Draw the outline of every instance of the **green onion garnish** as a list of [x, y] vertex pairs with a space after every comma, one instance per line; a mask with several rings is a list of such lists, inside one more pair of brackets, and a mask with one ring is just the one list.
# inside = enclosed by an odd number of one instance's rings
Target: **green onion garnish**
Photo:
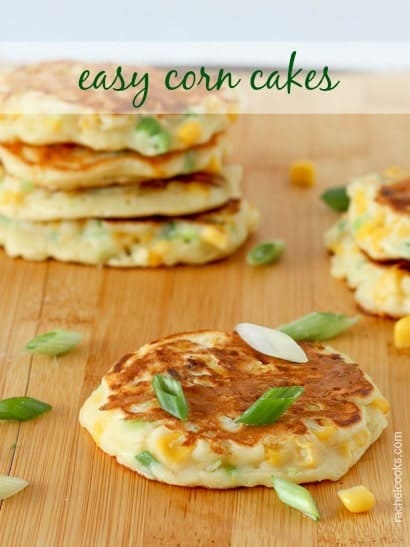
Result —
[[164, 129], [161, 124], [155, 117], [146, 116], [141, 118], [136, 127], [139, 136], [145, 145], [151, 148], [153, 152], [160, 154], [165, 153], [169, 150], [170, 144], [170, 136], [167, 130]]
[[14, 397], [6, 399], [0, 401], [0, 420], [9, 420], [28, 421], [50, 410], [52, 407], [48, 404], [30, 397]]
[[247, 255], [247, 263], [251, 265], [265, 265], [273, 263], [277, 261], [281, 256], [285, 248], [285, 243], [281, 240], [273, 240], [269, 241], [263, 242], [255, 246], [251, 249]]
[[155, 375], [152, 382], [153, 388], [160, 405], [162, 409], [183, 421], [186, 420], [188, 413], [188, 405], [180, 382], [167, 375]]
[[226, 465], [222, 465], [222, 469], [227, 473], [229, 474], [233, 474], [237, 469], [238, 468], [234, 465], [228, 464], [224, 464]]
[[12, 496], [16, 494], [28, 486], [29, 483], [21, 478], [8, 476], [4, 475], [0, 475], [0, 500], [3, 500]]
[[274, 488], [278, 496], [282, 502], [300, 511], [313, 520], [318, 521], [320, 517], [319, 511], [315, 502], [309, 491], [305, 488], [288, 480], [282, 478], [274, 477], [272, 479]]
[[158, 463], [157, 459], [156, 459], [149, 451], [145, 450], [135, 456], [136, 460], [140, 463], [146, 467], [150, 467], [153, 464]]
[[74, 348], [81, 341], [82, 335], [77, 332], [60, 329], [56, 330], [39, 335], [34, 338], [25, 345], [24, 349], [30, 353], [54, 356], [65, 354]]
[[339, 212], [343, 212], [347, 210], [349, 206], [350, 200], [346, 190], [346, 186], [336, 187], [330, 188], [323, 192], [320, 197], [328, 206], [334, 210]]
[[296, 341], [324, 341], [335, 337], [357, 323], [361, 318], [359, 315], [351, 317], [341, 314], [337, 314], [329, 312], [312, 312], [302, 317], [285, 325], [277, 327], [279, 330], [287, 334]]
[[271, 424], [278, 420], [281, 415], [300, 397], [304, 390], [303, 386], [288, 386], [284, 387], [275, 387], [268, 390], [237, 419], [237, 422], [249, 425], [254, 425], [258, 426]]

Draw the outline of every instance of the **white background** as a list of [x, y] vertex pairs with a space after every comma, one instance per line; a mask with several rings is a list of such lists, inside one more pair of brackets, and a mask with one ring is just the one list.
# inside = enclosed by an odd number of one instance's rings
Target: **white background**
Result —
[[[356, 42], [410, 41], [410, 0], [246, 0], [92, 0], [12, 0], [7, 2], [2, 0], [1, 11], [1, 38], [3, 45], [0, 51], [0, 58], [31, 60], [30, 57], [69, 57], [71, 52], [62, 46], [47, 44], [36, 49], [30, 46], [24, 50], [3, 43], [9, 41], [99, 41], [103, 42], [126, 41], [152, 41], [140, 48], [147, 63], [155, 62], [164, 64], [206, 62], [210, 64], [269, 65], [285, 64], [282, 51], [256, 46], [240, 50], [218, 45], [212, 48], [211, 41], [260, 42], [295, 42], [343, 41]], [[400, 69], [409, 67], [410, 58], [406, 49], [403, 53], [397, 45], [394, 51], [382, 47], [364, 52], [360, 46], [329, 49], [326, 45], [316, 46], [304, 53], [307, 62], [315, 64], [328, 63], [338, 68]], [[104, 47], [102, 43], [98, 52], [95, 46], [79, 50], [80, 57], [104, 57]], [[173, 43], [163, 44], [171, 41], [189, 41], [206, 42], [195, 47]], [[138, 49], [128, 51], [130, 57], [135, 57]], [[105, 57], [114, 50], [108, 48]]]

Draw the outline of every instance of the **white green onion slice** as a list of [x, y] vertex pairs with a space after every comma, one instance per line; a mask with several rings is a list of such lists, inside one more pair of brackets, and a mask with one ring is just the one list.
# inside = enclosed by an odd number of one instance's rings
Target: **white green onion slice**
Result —
[[140, 139], [156, 153], [160, 154], [165, 153], [169, 150], [171, 137], [168, 132], [155, 117], [148, 116], [143, 116], [137, 124], [136, 129]]
[[146, 467], [150, 467], [153, 463], [154, 464], [158, 463], [158, 461], [149, 451], [145, 450], [135, 456], [136, 460], [140, 463]]
[[278, 330], [285, 333], [297, 341], [324, 341], [335, 337], [356, 324], [362, 318], [358, 315], [350, 317], [344, 314], [339, 314], [328, 312], [312, 312], [304, 316], [287, 324], [279, 326]]
[[256, 426], [269, 425], [277, 421], [288, 408], [300, 397], [304, 390], [303, 386], [286, 386], [282, 387], [275, 387], [268, 390], [237, 419], [237, 422]]
[[24, 348], [27, 351], [34, 354], [39, 354], [53, 356], [61, 355], [67, 353], [77, 346], [82, 339], [82, 335], [78, 332], [61, 329], [58, 329], [53, 331], [47, 332], [37, 336], [27, 343]]
[[277, 477], [272, 478], [274, 488], [280, 500], [287, 505], [300, 511], [310, 518], [316, 521], [320, 520], [320, 514], [316, 504], [309, 491], [305, 488], [288, 480]]
[[350, 199], [347, 193], [345, 186], [336, 187], [330, 188], [326, 190], [321, 194], [321, 198], [329, 207], [338, 212], [345, 212], [348, 208], [350, 203]]
[[21, 478], [8, 476], [4, 475], [0, 475], [0, 500], [3, 500], [12, 496], [13, 496], [28, 486], [29, 483]]
[[250, 323], [239, 323], [234, 329], [245, 342], [251, 347], [257, 351], [266, 355], [286, 360], [297, 363], [304, 363], [309, 360], [302, 348], [289, 336], [283, 332], [254, 324]]
[[279, 260], [285, 248], [285, 243], [281, 240], [273, 240], [264, 242], [258, 244], [251, 249], [247, 255], [247, 263], [251, 265], [265, 265], [273, 263]]
[[0, 420], [8, 420], [27, 421], [37, 417], [42, 414], [48, 411], [52, 408], [51, 405], [30, 397], [21, 397], [16, 397], [0, 400]]
[[158, 374], [154, 376], [152, 383], [155, 394], [162, 409], [183, 421], [185, 421], [188, 415], [188, 405], [180, 382], [168, 375], [160, 375]]

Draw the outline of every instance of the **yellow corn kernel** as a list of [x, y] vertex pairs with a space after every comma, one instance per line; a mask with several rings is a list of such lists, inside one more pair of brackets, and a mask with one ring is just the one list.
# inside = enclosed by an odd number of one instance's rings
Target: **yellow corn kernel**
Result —
[[163, 460], [163, 463], [167, 463], [171, 462], [178, 463], [187, 459], [191, 454], [193, 450], [193, 446], [185, 446], [181, 444], [182, 440], [180, 432], [174, 431], [160, 437], [156, 446], [158, 453], [158, 458]]
[[355, 207], [357, 215], [361, 215], [365, 213], [367, 209], [367, 197], [365, 192], [361, 189], [360, 189], [355, 192], [353, 199], [353, 204]]
[[154, 267], [158, 266], [163, 264], [163, 259], [162, 254], [161, 254], [155, 250], [150, 250], [148, 256], [148, 265]]
[[17, 205], [21, 204], [24, 200], [24, 196], [21, 192], [17, 192], [9, 190], [5, 191], [0, 199], [0, 203], [2, 204], [13, 205]]
[[355, 513], [368, 511], [374, 507], [375, 503], [375, 498], [373, 493], [369, 489], [362, 485], [359, 485], [348, 489], [344, 489], [337, 492], [338, 495], [344, 506], [351, 512]]
[[333, 423], [329, 425], [321, 428], [314, 431], [315, 436], [320, 440], [322, 441], [326, 441], [334, 434], [336, 430], [336, 427]]
[[227, 234], [217, 228], [213, 226], [207, 226], [203, 231], [202, 235], [202, 239], [218, 248], [223, 249], [227, 244]]
[[199, 123], [194, 121], [188, 121], [182, 125], [178, 132], [178, 136], [181, 141], [187, 145], [191, 145], [197, 143], [200, 137], [202, 132], [201, 127]]
[[394, 328], [394, 343], [397, 348], [401, 349], [406, 348], [410, 348], [410, 315], [400, 319], [400, 320], [395, 323]]
[[274, 466], [278, 466], [282, 464], [284, 460], [284, 457], [282, 452], [278, 449], [273, 448], [265, 446], [265, 457], [266, 461], [267, 461]]
[[354, 435], [354, 440], [355, 444], [359, 447], [363, 447], [364, 445], [368, 445], [368, 441], [370, 436], [370, 433], [366, 430], [362, 430]]
[[339, 454], [345, 459], [350, 459], [352, 450], [352, 448], [349, 442], [344, 442], [339, 445], [337, 449], [338, 449]]
[[290, 179], [291, 183], [297, 186], [306, 187], [310, 187], [314, 185], [316, 181], [316, 172], [314, 163], [308, 160], [299, 160], [292, 163], [290, 167]]
[[229, 120], [229, 121], [233, 122], [237, 119], [239, 114], [238, 113], [236, 110], [230, 110], [232, 111], [227, 112], [227, 116]]
[[377, 409], [386, 414], [390, 411], [390, 406], [387, 400], [383, 398], [377, 398], [371, 402], [369, 406]]
[[388, 178], [398, 178], [405, 175], [404, 171], [399, 167], [397, 166], [390, 166], [390, 167], [384, 170], [383, 175]]
[[91, 430], [91, 434], [94, 440], [97, 444], [99, 443], [102, 435], [107, 427], [109, 423], [109, 416], [103, 416], [97, 420], [94, 424]]
[[216, 174], [220, 173], [222, 168], [221, 163], [218, 157], [214, 156], [213, 155], [205, 169], [205, 171]]

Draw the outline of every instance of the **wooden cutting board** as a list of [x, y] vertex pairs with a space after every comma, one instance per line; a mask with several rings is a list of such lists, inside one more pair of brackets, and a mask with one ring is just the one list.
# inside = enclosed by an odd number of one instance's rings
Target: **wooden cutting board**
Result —
[[[406, 455], [410, 430], [408, 387], [410, 383], [410, 353], [399, 353], [392, 344], [393, 321], [367, 317], [357, 328], [335, 340], [333, 346], [351, 355], [368, 372], [393, 405], [390, 426], [351, 471], [338, 483], [326, 482], [310, 486], [323, 516], [318, 524], [281, 504], [272, 489], [262, 488], [211, 491], [168, 486], [146, 480], [132, 473], [98, 450], [88, 434], [78, 424], [79, 407], [112, 363], [124, 353], [135, 349], [143, 343], [174, 332], [201, 328], [230, 329], [240, 320], [274, 326], [316, 309], [350, 313], [356, 312], [350, 290], [330, 277], [328, 260], [322, 244], [322, 233], [337, 217], [318, 200], [322, 187], [344, 183], [349, 176], [395, 164], [408, 165], [409, 116], [243, 116], [232, 131], [234, 146], [233, 158], [244, 165], [246, 194], [261, 210], [263, 224], [251, 242], [231, 259], [205, 267], [123, 271], [53, 263], [33, 263], [9, 259], [0, 251], [0, 397], [28, 395], [53, 404], [53, 411], [30, 423], [0, 423], [0, 472], [29, 479], [31, 487], [2, 503], [0, 510], [0, 545], [5, 547], [206, 546], [224, 547], [313, 545], [348, 546], [358, 545], [393, 546], [410, 545], [406, 517], [401, 525], [394, 522], [393, 487], [394, 432], [403, 432], [403, 472], [408, 470]], [[85, 334], [82, 346], [59, 360], [22, 354], [22, 346], [34, 335], [57, 327], [74, 329]], [[288, 244], [283, 260], [275, 266], [258, 269], [245, 265], [245, 251], [255, 242], [266, 237], [282, 237]], [[378, 504], [370, 514], [352, 515], [340, 505], [336, 490], [362, 483], [371, 487]], [[318, 186], [305, 190], [291, 187], [287, 180], [289, 162], [302, 156], [315, 160], [318, 172]], [[403, 474], [403, 495], [409, 499], [409, 474]]]

